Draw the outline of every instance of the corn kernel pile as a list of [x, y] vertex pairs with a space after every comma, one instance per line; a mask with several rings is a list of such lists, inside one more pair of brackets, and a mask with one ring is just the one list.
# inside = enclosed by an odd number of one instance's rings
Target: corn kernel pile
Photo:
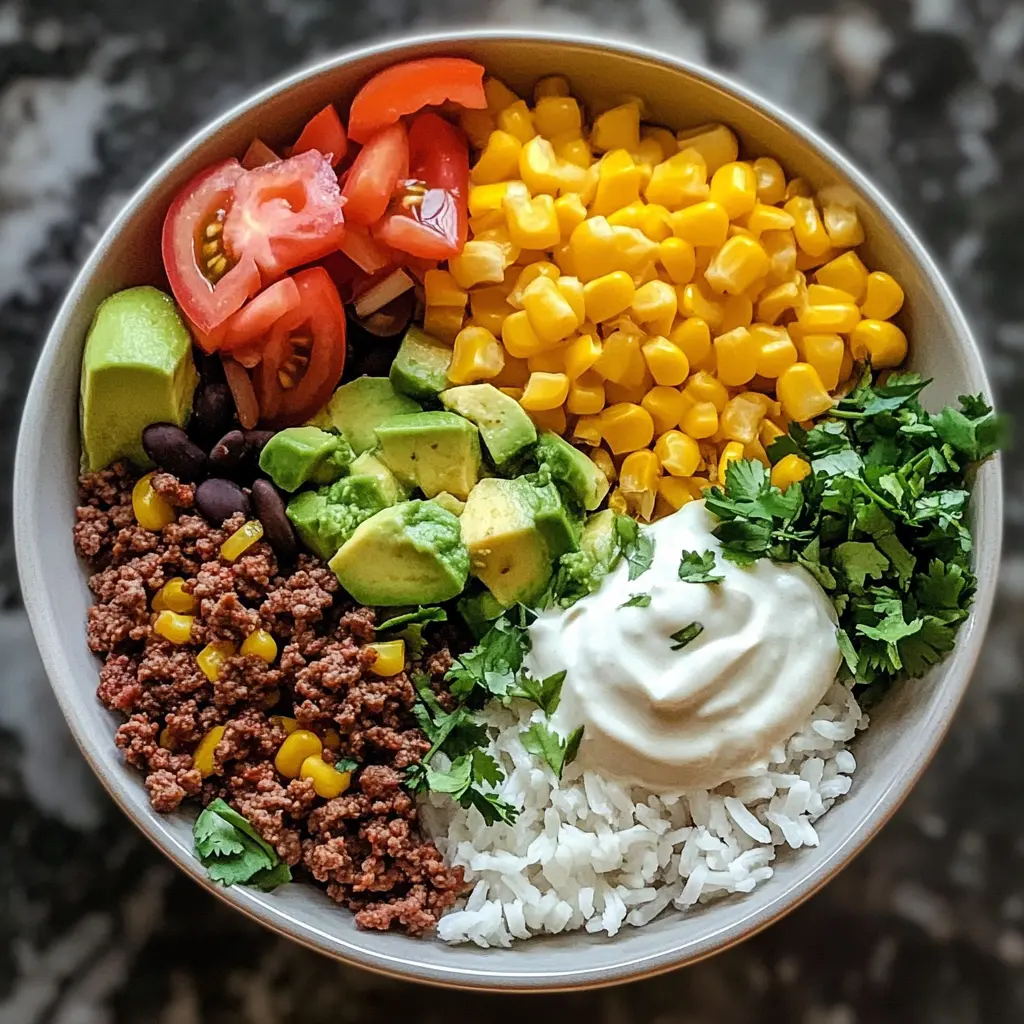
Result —
[[[782, 166], [769, 156], [741, 162], [736, 135], [723, 124], [706, 125], [677, 133], [643, 123], [640, 103], [632, 100], [598, 115], [587, 131], [583, 111], [561, 76], [538, 82], [533, 108], [494, 78], [485, 82], [488, 110], [463, 112], [462, 123], [477, 153], [469, 192], [470, 238], [461, 255], [425, 277], [425, 331], [454, 345], [449, 377], [456, 385], [487, 380], [518, 400], [536, 422], [592, 449], [591, 457], [618, 485], [611, 504], [647, 519], [673, 511], [722, 478], [729, 463], [744, 457], [768, 462], [764, 449], [794, 421], [805, 422], [826, 413], [852, 377], [855, 363], [869, 358], [875, 368], [896, 367], [907, 355], [907, 337], [891, 320], [904, 304], [902, 287], [886, 272], [869, 272], [854, 250], [865, 238], [856, 210], [828, 190], [814, 197], [803, 178], [786, 179]], [[807, 464], [794, 456], [773, 468], [773, 481], [783, 487], [807, 474]]]

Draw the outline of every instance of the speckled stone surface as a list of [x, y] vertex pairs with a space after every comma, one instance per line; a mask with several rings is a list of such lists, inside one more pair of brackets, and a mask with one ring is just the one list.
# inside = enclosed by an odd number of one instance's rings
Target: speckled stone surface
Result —
[[[98, 790], [62, 723], [35, 653], [18, 594], [8, 513], [12, 441], [0, 448], [0, 664], [0, 1021], [11, 1024], [366, 1022], [411, 1017], [419, 1021], [588, 1019], [607, 1024], [736, 1021], [824, 1024], [1009, 1021], [1024, 1019], [1024, 700], [1021, 684], [1021, 617], [1024, 612], [1024, 482], [1020, 454], [1007, 458], [1007, 544], [994, 627], [968, 698], [942, 751], [906, 805], [864, 854], [828, 888], [778, 925], [739, 948], [682, 972], [611, 991], [520, 1000], [423, 990], [346, 969], [260, 930], [174, 872]], [[0, 418], [10, 439], [36, 352], [63, 291], [99, 231], [147, 171], [183, 136], [252, 88], [301, 62], [376, 35], [477, 21], [590, 28], [637, 37], [724, 67], [817, 125], [839, 142], [906, 212], [943, 264], [974, 323], [1004, 406], [1014, 412], [1024, 376], [1024, 263], [1020, 241], [1024, 227], [1024, 4], [1002, 0], [887, 0], [831, 5], [802, 0], [305, 0], [89, 0], [28, 0], [0, 5]]]

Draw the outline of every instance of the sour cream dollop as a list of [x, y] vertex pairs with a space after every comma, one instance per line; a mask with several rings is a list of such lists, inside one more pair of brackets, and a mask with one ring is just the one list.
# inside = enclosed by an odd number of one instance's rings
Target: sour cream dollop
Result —
[[[762, 560], [744, 569], [726, 560], [712, 531], [717, 521], [698, 501], [648, 527], [655, 542], [652, 567], [631, 582], [623, 560], [595, 592], [565, 611], [543, 613], [530, 628], [532, 647], [525, 666], [540, 679], [565, 669], [561, 701], [552, 724], [565, 731], [585, 726], [577, 761], [582, 767], [660, 792], [714, 787], [768, 766], [769, 754], [797, 731], [824, 696], [835, 677], [840, 662], [834, 610], [824, 591], [804, 568]], [[720, 584], [681, 582], [677, 573], [683, 550], [716, 552], [716, 573], [725, 577]], [[704, 630], [681, 650], [673, 650], [672, 634], [696, 621]], [[647, 607], [621, 607], [634, 593], [651, 595]]]

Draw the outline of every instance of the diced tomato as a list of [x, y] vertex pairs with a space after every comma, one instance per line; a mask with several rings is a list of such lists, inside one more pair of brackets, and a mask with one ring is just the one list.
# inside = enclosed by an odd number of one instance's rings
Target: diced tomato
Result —
[[399, 120], [402, 116], [414, 113], [426, 107], [452, 101], [468, 109], [484, 109], [487, 105], [482, 82], [485, 68], [475, 62], [460, 58], [427, 58], [394, 65], [380, 72], [368, 81], [357, 94], [350, 107], [348, 133], [351, 140], [365, 144], [381, 129]]
[[400, 121], [380, 131], [361, 150], [347, 174], [342, 193], [346, 200], [345, 216], [348, 223], [367, 227], [375, 223], [384, 214], [399, 181], [409, 176], [409, 147], [407, 130]]
[[344, 127], [333, 104], [328, 104], [305, 125], [291, 151], [292, 156], [314, 149], [327, 157], [332, 166], [339, 164], [347, 152], [347, 139]]
[[299, 289], [292, 278], [285, 277], [269, 286], [229, 318], [221, 329], [220, 348], [230, 351], [242, 348], [263, 338], [277, 321], [299, 307], [300, 301]]
[[276, 162], [281, 159], [273, 150], [258, 138], [254, 138], [242, 159], [241, 164], [244, 169], [249, 170]]
[[259, 290], [261, 282], [258, 268], [250, 253], [242, 252], [239, 257], [224, 248], [223, 227], [226, 211], [230, 210], [236, 185], [246, 173], [237, 160], [231, 159], [214, 165], [199, 174], [186, 184], [174, 199], [164, 220], [161, 244], [163, 263], [174, 296], [185, 315], [202, 334], [210, 333], [241, 307], [247, 298]]
[[254, 371], [256, 392], [262, 420], [276, 428], [300, 424], [307, 420], [327, 402], [342, 375], [346, 352], [346, 319], [341, 299], [327, 271], [322, 267], [314, 267], [297, 273], [293, 278], [300, 295], [300, 306], [276, 322], [271, 329], [260, 364]]
[[[349, 257], [339, 250], [321, 259], [318, 263], [327, 271], [345, 303], [351, 299], [353, 281], [364, 276], [363, 272]], [[350, 232], [347, 227], [346, 238]]]
[[234, 198], [224, 223], [223, 238], [228, 251], [253, 258], [266, 283], [275, 280], [291, 268], [314, 261], [337, 248], [345, 232], [341, 193], [334, 171], [321, 153], [311, 150], [284, 160], [244, 172], [235, 185]]
[[467, 233], [467, 200], [469, 180], [468, 144], [462, 132], [436, 114], [428, 112], [417, 116], [409, 129], [410, 177], [424, 184], [426, 191], [419, 205], [390, 212], [373, 231], [375, 239], [393, 248], [418, 257], [441, 260], [457, 255], [465, 244]]
[[387, 247], [376, 240], [365, 230], [349, 225], [338, 248], [364, 272], [371, 275], [393, 264], [395, 261]]

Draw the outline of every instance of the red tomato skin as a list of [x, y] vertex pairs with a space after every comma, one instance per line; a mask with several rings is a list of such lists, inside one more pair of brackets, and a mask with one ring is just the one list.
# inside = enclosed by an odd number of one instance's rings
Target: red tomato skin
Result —
[[399, 181], [408, 178], [410, 161], [408, 135], [404, 124], [399, 122], [380, 131], [361, 150], [347, 173], [342, 193], [346, 200], [345, 216], [348, 223], [368, 227], [383, 216]]
[[292, 148], [290, 155], [294, 156], [310, 150], [317, 150], [328, 158], [332, 166], [337, 166], [346, 155], [348, 143], [344, 126], [333, 104], [328, 104], [306, 124]]
[[224, 350], [230, 351], [242, 348], [263, 338], [276, 322], [299, 307], [301, 299], [299, 290], [292, 277], [285, 277], [265, 289], [229, 318], [223, 326], [220, 347]]
[[246, 171], [278, 161], [280, 157], [258, 137], [251, 142], [242, 159], [241, 164]]
[[369, 80], [357, 94], [350, 107], [348, 129], [349, 139], [362, 144], [368, 142], [379, 130], [422, 108], [452, 101], [468, 109], [485, 109], [486, 101], [483, 86], [484, 68], [475, 62], [460, 58], [427, 58], [394, 65], [380, 72]]
[[214, 165], [199, 173], [181, 189], [169, 207], [162, 227], [161, 248], [163, 261], [169, 284], [176, 300], [186, 317], [204, 334], [212, 332], [261, 288], [259, 271], [252, 258], [244, 255], [214, 286], [200, 269], [196, 248], [199, 233], [218, 210], [230, 208], [234, 187], [245, 173], [237, 160], [231, 159]]
[[229, 251], [251, 256], [260, 270], [265, 284], [278, 279], [289, 269], [318, 259], [337, 248], [345, 232], [341, 193], [336, 176], [327, 159], [318, 151], [310, 151], [245, 172], [235, 184], [233, 201], [224, 223], [224, 242]]

